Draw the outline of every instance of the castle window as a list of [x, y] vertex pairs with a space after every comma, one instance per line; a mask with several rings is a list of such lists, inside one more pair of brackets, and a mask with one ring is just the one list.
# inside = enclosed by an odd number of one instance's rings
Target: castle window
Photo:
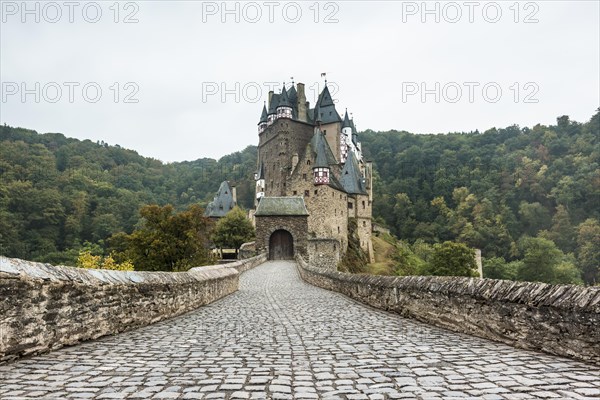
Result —
[[309, 197], [309, 190], [305, 190], [304, 195], [305, 197]]
[[293, 191], [293, 195], [297, 195], [297, 191]]
[[326, 130], [323, 130], [323, 134], [326, 135]]
[[362, 208], [365, 209], [365, 201], [362, 201]]
[[348, 209], [353, 209], [353, 203], [352, 202], [348, 202]]
[[[338, 229], [338, 234], [340, 233], [340, 227], [339, 226], [337, 228]], [[335, 250], [335, 247], [334, 247], [334, 250]], [[335, 246], [335, 245], [334, 245]]]
[[308, 160], [307, 161], [307, 165], [311, 165], [311, 163], [310, 159]]
[[318, 195], [318, 191], [316, 188], [314, 191], [314, 195]]
[[306, 181], [307, 179], [307, 174], [303, 174], [303, 180]]
[[363, 227], [366, 227], [366, 221], [363, 221]]

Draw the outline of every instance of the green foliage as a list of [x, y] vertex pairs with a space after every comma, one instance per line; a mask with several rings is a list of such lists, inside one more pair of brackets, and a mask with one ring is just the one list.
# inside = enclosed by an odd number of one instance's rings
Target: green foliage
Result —
[[515, 261], [508, 263], [501, 257], [494, 257], [492, 258], [485, 258], [482, 260], [483, 272], [483, 277], [493, 279], [516, 280], [517, 273], [523, 263], [520, 261]]
[[476, 263], [474, 257], [474, 251], [464, 244], [447, 241], [433, 246], [433, 252], [430, 262], [424, 271], [425, 275], [448, 276], [461, 276], [474, 277], [478, 276]]
[[399, 240], [396, 245], [396, 252], [392, 255], [392, 259], [395, 263], [395, 274], [400, 276], [423, 275], [427, 269], [427, 264], [424, 260], [417, 256], [409, 244]]
[[598, 239], [593, 240], [595, 229], [592, 224], [585, 225], [584, 234], [580, 235], [581, 224], [588, 220], [600, 221], [600, 211], [596, 203], [600, 195], [600, 110], [586, 123], [573, 122], [566, 116], [558, 117], [556, 125], [521, 128], [516, 126], [479, 132], [421, 135], [395, 131], [383, 132], [366, 131], [359, 134], [365, 156], [375, 162], [373, 218], [383, 221], [398, 238], [410, 243], [420, 241], [432, 244], [447, 241], [457, 241], [482, 250], [483, 258], [504, 258], [506, 270], [498, 275], [510, 279], [524, 256], [517, 243], [525, 236], [545, 238], [553, 241], [563, 254], [573, 253], [577, 256], [574, 262], [587, 285], [600, 282], [598, 267], [600, 260]]
[[522, 263], [518, 269], [516, 279], [526, 281], [535, 281], [558, 284], [571, 283], [581, 283], [580, 273], [576, 268], [574, 264], [574, 258], [571, 256], [567, 256], [550, 240], [540, 237], [523, 237], [519, 243], [520, 249], [523, 255]]
[[235, 207], [225, 215], [225, 217], [219, 219], [211, 236], [213, 242], [217, 247], [222, 248], [239, 249], [242, 244], [253, 240], [255, 235], [255, 231], [251, 222], [246, 216], [245, 212], [238, 207]]
[[597, 219], [590, 218], [579, 225], [577, 229], [577, 241], [578, 247], [577, 254], [577, 258], [585, 283], [593, 285], [600, 283], [600, 224]]
[[110, 242], [115, 249], [121, 249], [120, 253], [115, 250], [115, 257], [119, 263], [130, 259], [135, 266], [136, 270], [163, 271], [185, 271], [192, 267], [209, 264], [212, 260], [208, 247], [208, 234], [212, 226], [211, 220], [203, 216], [203, 209], [197, 205], [192, 205], [185, 211], [174, 213], [174, 208], [170, 205], [162, 207], [155, 205], [149, 205], [143, 207], [140, 211], [143, 221], [140, 228], [129, 235], [121, 233], [114, 236]]
[[201, 159], [194, 161], [166, 164], [154, 159], [140, 156], [136, 152], [101, 142], [96, 143], [68, 138], [56, 133], [38, 134], [34, 131], [0, 125], [0, 255], [75, 266], [79, 251], [85, 242], [104, 243], [113, 234], [120, 231], [131, 233], [140, 221], [138, 210], [146, 204], [173, 205], [179, 212], [194, 204], [207, 205], [223, 180], [229, 180], [237, 185], [238, 201], [243, 206], [252, 207], [254, 183], [252, 177], [256, 163], [256, 147], [250, 146], [244, 150], [223, 157], [219, 160]]
[[360, 239], [358, 235], [358, 228], [356, 218], [348, 218], [348, 248], [346, 253], [338, 266], [338, 270], [345, 272], [356, 273], [361, 273], [365, 272], [369, 260], [367, 256], [360, 246]]

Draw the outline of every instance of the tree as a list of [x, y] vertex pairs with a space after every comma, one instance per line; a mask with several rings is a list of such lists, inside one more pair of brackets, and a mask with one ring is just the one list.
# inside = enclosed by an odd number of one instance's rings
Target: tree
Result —
[[236, 249], [236, 253], [242, 244], [253, 240], [255, 236], [255, 231], [253, 226], [249, 219], [246, 216], [243, 210], [238, 207], [235, 207], [226, 214], [223, 218], [219, 219], [211, 236], [211, 238], [215, 245], [220, 248], [231, 248]]
[[578, 245], [577, 258], [580, 269], [582, 273], [584, 282], [589, 285], [594, 285], [600, 283], [600, 224], [597, 219], [589, 218], [578, 226], [577, 233], [577, 241]]
[[132, 271], [134, 270], [134, 265], [129, 261], [125, 261], [121, 263], [116, 263], [112, 255], [105, 257], [94, 255], [89, 250], [85, 250], [80, 252], [77, 261], [77, 266], [81, 268], [90, 269], [104, 269], [109, 270]]
[[[192, 205], [185, 211], [173, 214], [173, 206], [169, 205], [162, 207], [155, 205], [143, 206], [139, 213], [143, 219], [142, 227], [125, 237], [126, 249], [123, 254], [116, 254], [119, 260], [128, 259], [132, 261], [137, 270], [164, 271], [185, 271], [192, 267], [205, 265], [212, 261], [208, 246], [208, 233], [212, 224], [210, 220], [203, 216], [204, 211], [199, 205]], [[120, 242], [118, 237], [112, 242]], [[122, 233], [119, 238], [123, 239]]]
[[477, 267], [474, 256], [475, 256], [475, 251], [464, 244], [447, 241], [441, 244], [435, 244], [429, 265], [425, 270], [428, 275], [445, 276], [461, 276], [474, 277], [478, 276]]

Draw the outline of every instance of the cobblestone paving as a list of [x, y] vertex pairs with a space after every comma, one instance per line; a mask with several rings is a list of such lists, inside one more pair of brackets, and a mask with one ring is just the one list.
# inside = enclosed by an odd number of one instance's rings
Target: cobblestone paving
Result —
[[188, 314], [142, 329], [67, 348], [0, 367], [0, 399], [342, 399], [439, 399], [460, 398], [483, 399], [600, 399], [600, 368], [566, 359], [520, 350], [484, 340], [449, 332], [366, 307], [337, 294], [308, 285], [301, 281], [292, 262], [269, 262], [242, 275], [240, 292]]

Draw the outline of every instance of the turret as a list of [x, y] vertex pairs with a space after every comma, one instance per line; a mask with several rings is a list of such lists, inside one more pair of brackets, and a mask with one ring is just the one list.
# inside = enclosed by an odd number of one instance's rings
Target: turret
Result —
[[330, 181], [330, 174], [329, 161], [327, 155], [328, 145], [324, 136], [319, 129], [317, 129], [315, 135], [313, 143], [313, 147], [316, 154], [315, 161], [313, 167], [313, 179], [315, 185], [327, 185]]
[[273, 91], [270, 91], [269, 94], [268, 112], [267, 115], [267, 125], [269, 126], [275, 121], [276, 117], [276, 109], [279, 102], [279, 95], [273, 93]]
[[258, 124], [258, 132], [259, 134], [263, 132], [266, 128], [267, 126], [268, 116], [266, 106], [264, 103], [260, 120]]
[[256, 183], [256, 201], [258, 202], [263, 196], [264, 198], [265, 186], [264, 165], [261, 161], [258, 168], [258, 169], [254, 176]]
[[292, 105], [289, 100], [287, 92], [285, 88], [285, 83], [284, 83], [282, 91], [279, 98], [279, 103], [276, 109], [276, 118], [292, 118]]
[[347, 109], [346, 109], [344, 121], [343, 121], [342, 125], [340, 141], [340, 159], [341, 163], [345, 163], [346, 159], [347, 159], [348, 153], [351, 149], [352, 143], [351, 139], [352, 137], [352, 125], [350, 121], [349, 116]]

